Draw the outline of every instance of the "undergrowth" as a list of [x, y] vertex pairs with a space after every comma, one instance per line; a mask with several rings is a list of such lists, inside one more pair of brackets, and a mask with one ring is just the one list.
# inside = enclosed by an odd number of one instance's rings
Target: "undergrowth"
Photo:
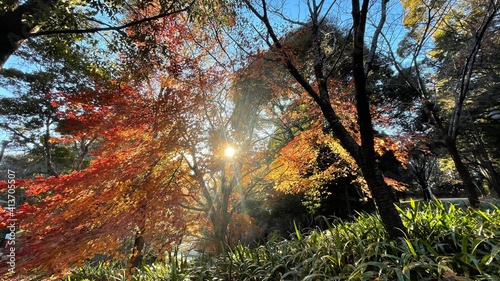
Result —
[[[485, 205], [480, 209], [460, 208], [437, 201], [430, 203], [419, 203], [412, 201], [407, 208], [398, 210], [408, 231], [407, 237], [396, 240], [389, 240], [378, 215], [359, 214], [354, 222], [333, 221], [327, 231], [314, 230], [303, 234], [298, 229], [291, 239], [279, 241], [271, 241], [257, 248], [237, 246], [227, 254], [216, 257], [206, 256], [190, 259], [175, 254], [169, 255], [165, 261], [144, 265], [136, 271], [133, 280], [330, 280], [407, 280], [411, 281], [440, 280], [500, 280], [500, 206], [491, 204]], [[116, 265], [104, 265], [88, 266], [77, 269], [67, 280], [125, 280], [124, 269]]]

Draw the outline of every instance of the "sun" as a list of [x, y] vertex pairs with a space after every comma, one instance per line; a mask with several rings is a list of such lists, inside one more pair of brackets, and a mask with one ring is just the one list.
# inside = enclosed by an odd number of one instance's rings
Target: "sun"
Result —
[[233, 157], [236, 153], [236, 151], [234, 147], [228, 146], [227, 148], [226, 146], [225, 153], [224, 151], [225, 156], [229, 158]]

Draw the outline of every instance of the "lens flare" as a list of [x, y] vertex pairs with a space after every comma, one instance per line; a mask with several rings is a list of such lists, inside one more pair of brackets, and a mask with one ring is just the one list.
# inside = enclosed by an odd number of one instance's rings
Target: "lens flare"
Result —
[[236, 152], [236, 150], [232, 147], [228, 147], [225, 149], [225, 153], [224, 153], [226, 157], [230, 157], [229, 158], [234, 156]]

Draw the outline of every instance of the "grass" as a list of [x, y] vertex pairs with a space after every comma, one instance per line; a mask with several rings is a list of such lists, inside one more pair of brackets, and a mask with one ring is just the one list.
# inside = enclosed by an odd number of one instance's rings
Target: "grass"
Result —
[[[459, 208], [454, 205], [436, 201], [431, 203], [411, 202], [407, 208], [399, 210], [409, 233], [408, 237], [394, 241], [388, 240], [378, 215], [359, 214], [355, 222], [334, 221], [327, 231], [314, 230], [304, 234], [298, 231], [288, 240], [273, 241], [253, 249], [241, 246], [235, 247], [228, 255], [215, 257], [203, 256], [198, 259], [189, 261], [185, 258], [179, 258], [175, 255], [168, 257], [165, 262], [143, 265], [134, 276], [134, 280], [341, 280], [448, 280], [500, 280], [500, 208], [496, 205], [490, 204], [478, 209]], [[115, 265], [98, 267], [84, 267], [76, 270], [68, 280], [124, 280], [123, 269]]]

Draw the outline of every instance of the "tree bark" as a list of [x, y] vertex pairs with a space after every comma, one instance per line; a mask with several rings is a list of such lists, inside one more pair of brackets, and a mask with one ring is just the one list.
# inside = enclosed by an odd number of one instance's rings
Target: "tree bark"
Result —
[[8, 58], [18, 49], [22, 42], [26, 37], [22, 35], [25, 34], [32, 28], [21, 22], [23, 14], [19, 6], [15, 10], [7, 12], [0, 16], [0, 69], [4, 65]]
[[37, 30], [41, 24], [41, 22], [29, 24], [22, 20], [26, 17], [33, 19], [38, 11], [52, 7], [57, 3], [57, 0], [30, 0], [18, 6], [13, 9], [13, 10], [0, 14], [0, 69], [1, 69], [10, 56], [22, 45], [25, 40], [29, 38], [31, 33]]
[[10, 142], [9, 140], [3, 140], [0, 148], [0, 162], [2, 161], [4, 153], [6, 149], [6, 148]]
[[142, 253], [145, 243], [144, 237], [143, 236], [141, 230], [137, 230], [133, 248], [132, 254], [127, 266], [126, 276], [126, 280], [128, 281], [132, 280], [132, 277], [136, 269], [140, 264], [142, 260]]
[[468, 192], [468, 198], [470, 206], [474, 207], [478, 207], [480, 202], [477, 190], [469, 171], [465, 164], [463, 162], [456, 146], [456, 140], [447, 137], [445, 141], [446, 147], [450, 154], [455, 165], [455, 167], [461, 178]]
[[47, 119], [45, 125], [45, 132], [43, 136], [42, 137], [42, 142], [43, 146], [46, 172], [49, 176], [53, 176], [57, 177], [58, 175], [54, 169], [54, 167], [52, 161], [53, 146], [51, 142], [50, 141], [51, 137], [51, 133], [50, 128], [51, 123], [50, 119]]
[[485, 172], [482, 172], [483, 176], [487, 179], [489, 183], [489, 187], [493, 189], [499, 198], [500, 194], [500, 179], [492, 163], [488, 153], [486, 149], [485, 143], [483, 141], [479, 131], [477, 127], [473, 123], [472, 129], [472, 133], [473, 137], [477, 143], [476, 148], [475, 154], [477, 153], [478, 164], [485, 169]]
[[395, 198], [392, 189], [385, 183], [383, 174], [377, 162], [374, 146], [374, 135], [371, 115], [369, 98], [366, 86], [367, 81], [364, 64], [364, 45], [366, 21], [369, 3], [369, 0], [363, 0], [361, 6], [358, 0], [352, 0], [353, 12], [353, 18], [354, 22], [353, 27], [354, 33], [353, 44], [354, 46], [352, 55], [353, 63], [353, 73], [356, 92], [355, 96], [358, 119], [357, 121], [360, 128], [361, 142], [361, 157], [357, 161], [359, 166], [371, 192], [380, 214], [383, 223], [390, 237], [394, 238], [405, 236], [406, 230], [394, 205]]
[[494, 167], [489, 157], [483, 161], [485, 163], [483, 163], [487, 170], [489, 175], [489, 179], [490, 185], [496, 193], [498, 198], [499, 196], [500, 198], [500, 181], [499, 176]]

